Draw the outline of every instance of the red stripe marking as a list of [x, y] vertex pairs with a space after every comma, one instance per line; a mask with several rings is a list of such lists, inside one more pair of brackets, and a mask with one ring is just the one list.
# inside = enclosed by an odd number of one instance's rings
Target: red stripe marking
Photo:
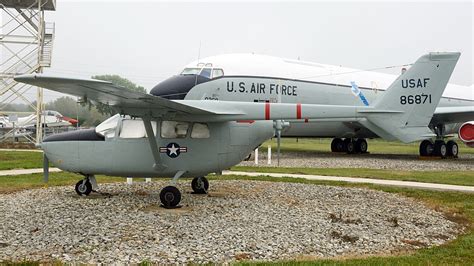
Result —
[[296, 117], [297, 119], [301, 119], [302, 117], [302, 113], [301, 104], [299, 103], [297, 103], [296, 108]]
[[266, 102], [265, 105], [265, 120], [270, 120], [270, 102]]
[[238, 120], [235, 122], [240, 123], [246, 123], [251, 124], [255, 122], [255, 120]]

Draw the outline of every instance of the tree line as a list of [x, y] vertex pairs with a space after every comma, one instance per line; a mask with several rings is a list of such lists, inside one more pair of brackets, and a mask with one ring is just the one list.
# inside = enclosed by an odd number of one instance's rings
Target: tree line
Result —
[[[89, 127], [96, 126], [112, 115], [116, 113], [115, 109], [105, 104], [99, 103], [94, 103], [90, 101], [81, 104], [77, 103], [75, 98], [68, 96], [63, 96], [45, 104], [45, 110], [53, 110], [57, 111], [63, 115], [79, 120], [79, 126]], [[96, 76], [92, 76], [92, 78], [111, 82], [115, 85], [123, 87], [125, 89], [138, 92], [146, 93], [145, 88], [136, 84], [129, 80], [118, 75], [98, 75]], [[24, 112], [33, 112], [33, 110], [28, 104], [13, 103], [15, 104], [8, 104], [2, 109], [3, 111]], [[36, 101], [32, 104], [36, 107]]]

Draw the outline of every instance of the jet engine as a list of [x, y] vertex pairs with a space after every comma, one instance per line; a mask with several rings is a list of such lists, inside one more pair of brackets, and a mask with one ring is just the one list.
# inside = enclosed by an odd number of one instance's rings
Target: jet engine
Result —
[[459, 133], [459, 138], [468, 146], [472, 148], [474, 148], [474, 121], [471, 121], [464, 123], [459, 129], [458, 135]]

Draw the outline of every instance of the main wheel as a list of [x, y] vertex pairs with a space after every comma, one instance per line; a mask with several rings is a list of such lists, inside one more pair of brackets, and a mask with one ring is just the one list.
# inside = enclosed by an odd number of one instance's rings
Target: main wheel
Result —
[[420, 156], [432, 156], [434, 151], [434, 146], [432, 141], [430, 140], [423, 140], [420, 144], [419, 148], [419, 152]]
[[192, 180], [191, 184], [193, 191], [197, 194], [206, 194], [209, 188], [209, 181], [204, 177], [197, 177]]
[[356, 152], [361, 153], [366, 153], [368, 149], [368, 145], [366, 140], [364, 139], [358, 139], [355, 144]]
[[459, 150], [458, 146], [456, 142], [452, 140], [451, 140], [446, 143], [447, 148], [447, 156], [451, 156], [457, 158], [459, 151]]
[[343, 152], [344, 150], [344, 144], [342, 140], [343, 139], [338, 138], [334, 138], [331, 143], [331, 151], [334, 152]]
[[352, 154], [356, 153], [356, 145], [354, 141], [350, 140], [347, 144], [346, 146], [346, 150], [348, 154]]
[[436, 140], [434, 146], [434, 152], [435, 156], [440, 156], [442, 158], [446, 158], [447, 154], [447, 147], [445, 142], [441, 140]]
[[164, 207], [167, 208], [171, 208], [176, 207], [179, 203], [181, 199], [181, 194], [179, 190], [176, 187], [172, 186], [168, 186], [164, 188], [163, 188], [160, 193], [160, 200]]
[[352, 144], [352, 139], [350, 138], [346, 138], [343, 140], [342, 151], [342, 152], [346, 152], [349, 153], [348, 151], [348, 147], [351, 142]]
[[75, 190], [76, 192], [79, 196], [86, 195], [86, 196], [90, 194], [92, 191], [92, 185], [89, 180], [82, 180], [78, 182], [77, 182], [75, 186]]

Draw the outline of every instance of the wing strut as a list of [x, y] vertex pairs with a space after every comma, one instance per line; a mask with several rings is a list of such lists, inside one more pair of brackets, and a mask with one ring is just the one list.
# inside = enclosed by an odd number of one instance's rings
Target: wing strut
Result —
[[156, 138], [152, 128], [151, 121], [149, 117], [142, 117], [150, 146], [155, 163], [154, 162], [153, 168], [158, 171], [160, 170], [164, 170], [166, 167], [166, 165], [162, 164], [160, 155], [158, 147], [156, 142]]

